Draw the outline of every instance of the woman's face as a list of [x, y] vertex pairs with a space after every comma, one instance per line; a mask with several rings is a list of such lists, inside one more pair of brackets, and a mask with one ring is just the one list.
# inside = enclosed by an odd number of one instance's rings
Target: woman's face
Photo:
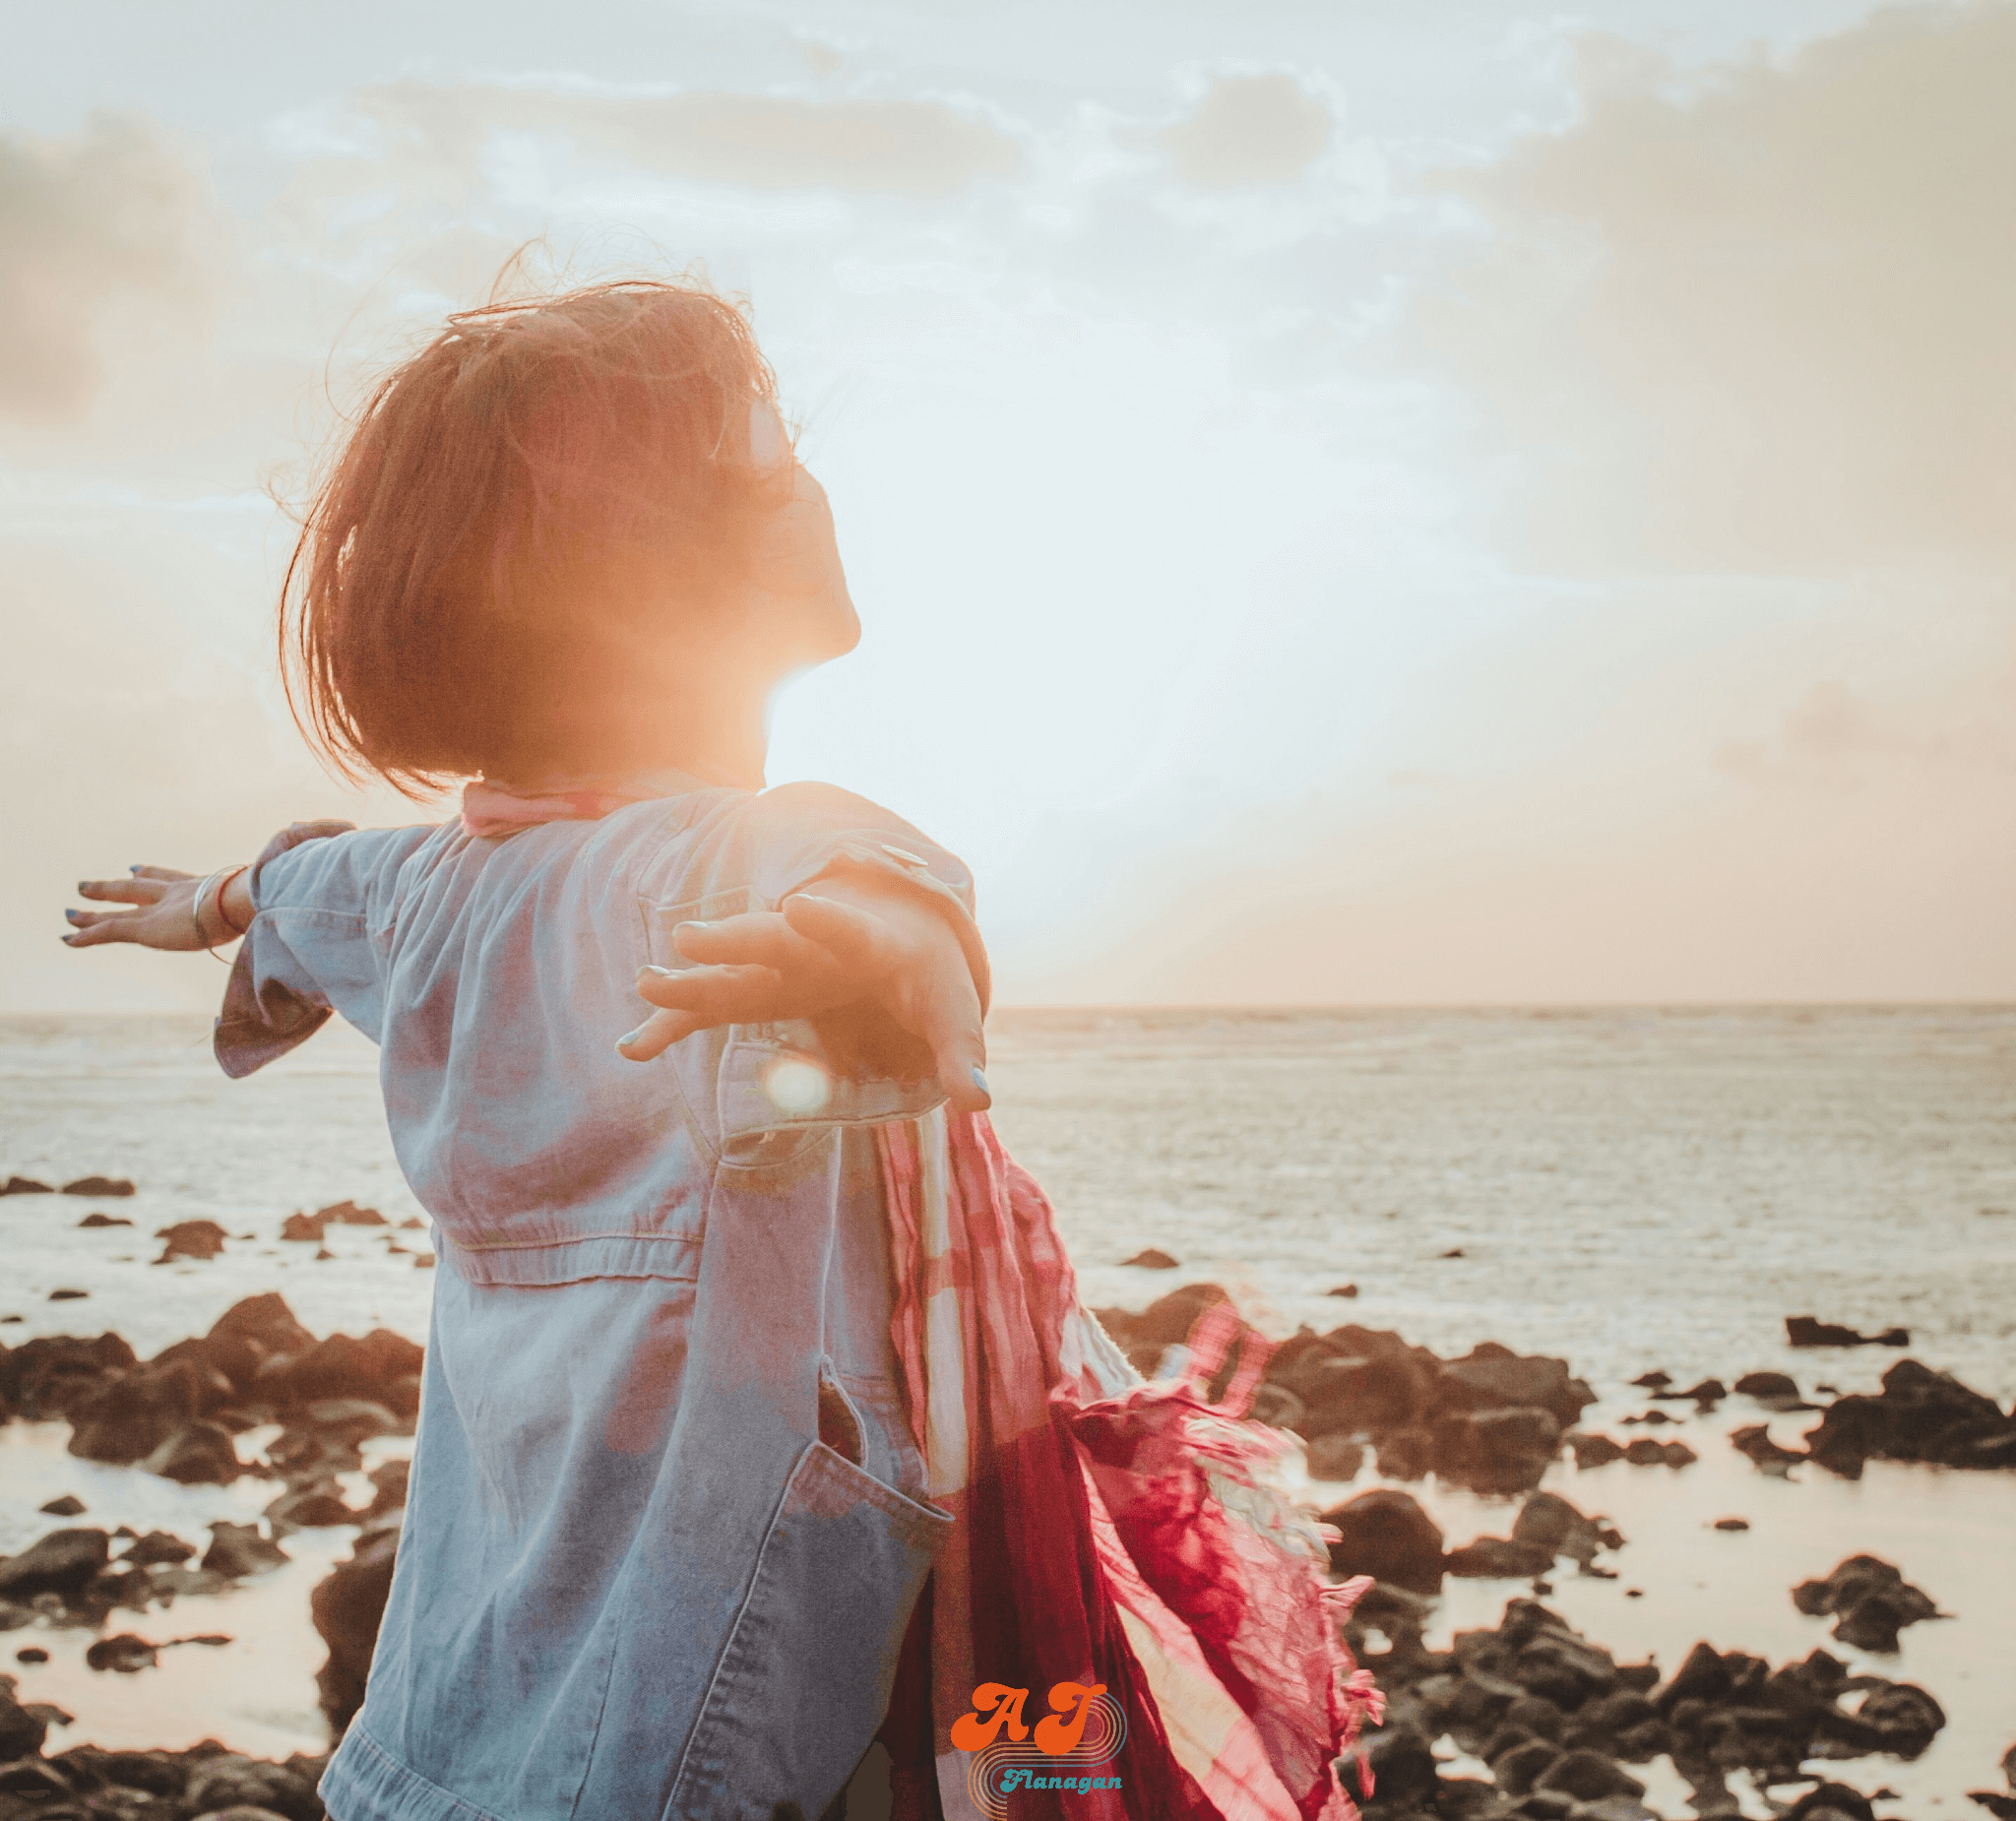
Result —
[[[823, 488], [808, 471], [793, 461], [792, 496], [775, 513], [762, 534], [752, 572], [752, 622], [767, 651], [775, 653], [781, 672], [810, 666], [847, 654], [858, 643], [860, 628], [842, 567], [831, 509]], [[782, 423], [772, 406], [760, 403], [751, 408], [751, 459], [760, 466], [793, 460]]]

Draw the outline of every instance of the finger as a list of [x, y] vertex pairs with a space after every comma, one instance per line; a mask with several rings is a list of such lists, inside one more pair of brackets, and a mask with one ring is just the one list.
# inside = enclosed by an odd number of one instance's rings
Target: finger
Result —
[[699, 967], [675, 972], [651, 968], [639, 973], [638, 993], [651, 1004], [689, 1015], [694, 1020], [693, 1029], [705, 1029], [731, 1023], [755, 1023], [801, 1015], [795, 994], [787, 1002], [785, 982], [773, 969], [755, 967]]
[[865, 988], [896, 971], [906, 957], [900, 936], [885, 921], [857, 908], [814, 894], [801, 893], [785, 900], [781, 910], [792, 931], [822, 948]]
[[791, 928], [785, 918], [774, 912], [753, 912], [717, 920], [682, 922], [673, 929], [673, 944], [682, 957], [707, 964], [763, 966], [784, 973], [825, 973], [833, 971], [832, 956]]
[[156, 878], [136, 876], [124, 879], [80, 881], [77, 888], [79, 895], [91, 900], [138, 905], [158, 903], [166, 892], [166, 882]]
[[97, 912], [70, 910], [64, 913], [74, 927], [61, 939], [70, 947], [83, 948], [131, 939], [125, 926], [137, 919], [135, 912]]
[[652, 1060], [698, 1028], [690, 1014], [683, 1011], [661, 1010], [652, 1014], [639, 1028], [617, 1040], [617, 1053], [629, 1061], [640, 1062]]
[[935, 980], [919, 1006], [919, 1034], [932, 1052], [939, 1084], [956, 1109], [970, 1112], [984, 1111], [991, 1103], [991, 1092], [983, 1069], [986, 1057], [982, 1013], [970, 975], [962, 965], [956, 974], [947, 973]]
[[177, 869], [151, 865], [140, 865], [129, 869], [132, 875], [139, 878], [166, 881], [187, 881], [199, 875]]

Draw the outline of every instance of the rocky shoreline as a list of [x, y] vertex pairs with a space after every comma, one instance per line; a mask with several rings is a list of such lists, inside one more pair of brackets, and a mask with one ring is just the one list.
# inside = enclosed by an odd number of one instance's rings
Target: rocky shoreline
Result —
[[[1730, 1438], [1765, 1475], [1806, 1465], [1851, 1478], [1870, 1460], [1928, 1462], [1980, 1472], [2016, 1468], [2016, 1416], [1950, 1377], [1904, 1357], [1884, 1374], [1881, 1394], [1812, 1402], [1782, 1372], [1674, 1387], [1663, 1372], [1642, 1375], [1647, 1410], [1623, 1420], [1644, 1430], [1624, 1442], [1578, 1426], [1597, 1395], [1563, 1360], [1485, 1343], [1448, 1359], [1389, 1332], [1347, 1323], [1322, 1335], [1306, 1329], [1272, 1351], [1253, 1413], [1304, 1438], [1312, 1480], [1351, 1481], [1370, 1459], [1387, 1481], [1437, 1481], [1519, 1502], [1507, 1532], [1451, 1545], [1423, 1506], [1400, 1485], [1379, 1485], [1332, 1506], [1334, 1573], [1374, 1577], [1347, 1631], [1389, 1701], [1385, 1725], [1366, 1740], [1370, 1821], [1651, 1821], [1638, 1767], [1665, 1756], [1687, 1783], [1697, 1816], [1736, 1815], [1729, 1776], [1739, 1771], [1791, 1821], [1895, 1821], [1883, 1800], [1800, 1769], [1819, 1760], [1922, 1754], [1946, 1722], [1935, 1695], [1912, 1683], [1854, 1671], [1824, 1649], [1785, 1664], [1700, 1643], [1667, 1678], [1651, 1664], [1621, 1664], [1544, 1603], [1556, 1574], [1614, 1577], [1604, 1558], [1625, 1542], [1613, 1528], [1539, 1482], [1561, 1460], [1682, 1472], [1699, 1458], [1689, 1445], [1660, 1434], [1667, 1405], [1710, 1411], [1733, 1394], [1774, 1414], [1817, 1416], [1797, 1447], [1773, 1439], [1768, 1419]], [[390, 1330], [317, 1338], [270, 1291], [235, 1303], [209, 1331], [141, 1361], [120, 1336], [42, 1337], [0, 1351], [0, 1418], [67, 1421], [71, 1454], [204, 1485], [264, 1476], [276, 1487], [258, 1525], [214, 1523], [208, 1542], [63, 1523], [0, 1565], [0, 1631], [81, 1626], [97, 1634], [86, 1662], [108, 1674], [145, 1672], [172, 1649], [225, 1641], [207, 1634], [156, 1637], [161, 1613], [285, 1561], [284, 1539], [298, 1530], [357, 1525], [352, 1553], [313, 1589], [310, 1614], [329, 1655], [316, 1679], [334, 1738], [356, 1711], [390, 1579], [407, 1485], [403, 1460], [372, 1471], [370, 1500], [353, 1504], [341, 1478], [363, 1471], [366, 1441], [412, 1433], [422, 1350]], [[315, 1821], [321, 1757], [256, 1761], [211, 1741], [184, 1751], [44, 1750], [49, 1726], [69, 1719], [5, 1677], [0, 1695], [0, 1819]], [[1881, 1653], [1937, 1608], [1891, 1564], [1861, 1554], [1789, 1593], [1802, 1611], [1832, 1616], [1842, 1645]], [[1194, 1283], [1139, 1310], [1099, 1311], [1114, 1340], [1151, 1372], [1224, 1290]], [[1459, 1632], [1445, 1651], [1423, 1641], [1445, 1578], [1524, 1582], [1495, 1626]], [[2016, 1821], [2016, 1795], [1982, 1790], [1976, 1798], [2002, 1821]], [[256, 1462], [240, 1461], [236, 1437], [271, 1428]], [[1452, 1745], [1482, 1774], [1451, 1774], [1436, 1748]], [[82, 1515], [75, 1499], [43, 1507], [56, 1520]], [[1806, 1345], [1898, 1344], [1887, 1334]], [[15, 1654], [27, 1668], [48, 1654], [27, 1644]], [[1796, 1316], [1791, 1333], [1834, 1332]]]

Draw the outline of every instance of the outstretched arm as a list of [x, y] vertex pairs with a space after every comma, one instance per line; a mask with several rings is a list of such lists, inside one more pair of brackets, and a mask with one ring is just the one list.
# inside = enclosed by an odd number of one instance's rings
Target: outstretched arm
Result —
[[80, 881], [78, 895], [94, 901], [136, 907], [118, 911], [68, 910], [65, 915], [73, 927], [61, 939], [74, 949], [124, 941], [161, 950], [190, 951], [213, 948], [243, 934], [254, 913], [244, 866], [201, 877], [164, 866], [135, 866], [127, 879]]
[[679, 925], [672, 936], [679, 953], [697, 966], [682, 970], [646, 969], [639, 974], [638, 993], [658, 1010], [618, 1044], [619, 1053], [636, 1062], [649, 1060], [693, 1032], [725, 1024], [810, 1017], [841, 1066], [916, 1078], [933, 1073], [955, 1108], [976, 1112], [989, 1106], [981, 1001], [967, 955], [946, 916], [912, 891], [850, 876], [829, 877], [784, 901], [781, 910]]
[[[62, 938], [68, 947], [83, 948], [112, 942], [134, 943], [160, 950], [191, 951], [215, 948], [245, 933], [255, 912], [248, 865], [227, 866], [202, 877], [168, 867], [142, 865], [130, 868], [128, 878], [80, 881], [79, 895], [94, 901], [135, 907], [125, 911], [66, 910], [72, 929]], [[271, 846], [288, 845], [352, 831], [353, 823], [326, 818], [294, 824]]]

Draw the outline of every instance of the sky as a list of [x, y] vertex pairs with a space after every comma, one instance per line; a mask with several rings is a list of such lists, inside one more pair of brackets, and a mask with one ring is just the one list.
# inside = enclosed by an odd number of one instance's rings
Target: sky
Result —
[[208, 871], [310, 815], [385, 824], [443, 815], [329, 779], [293, 732], [273, 674], [273, 608], [296, 502], [367, 382], [487, 290], [516, 248], [557, 279], [691, 271], [745, 300], [835, 515], [865, 636], [855, 655], [786, 686], [775, 713], [770, 779], [825, 778], [882, 801], [970, 859], [1002, 1003], [1476, 1004], [2016, 999], [2016, 5], [1638, 0], [1540, 10], [1516, 0], [853, 1], [713, 5], [70, 0], [7, 10], [0, 105], [0, 722], [14, 781], [1, 797], [0, 1011], [209, 1007], [222, 976], [209, 960], [58, 946], [70, 883], [145, 860]]

